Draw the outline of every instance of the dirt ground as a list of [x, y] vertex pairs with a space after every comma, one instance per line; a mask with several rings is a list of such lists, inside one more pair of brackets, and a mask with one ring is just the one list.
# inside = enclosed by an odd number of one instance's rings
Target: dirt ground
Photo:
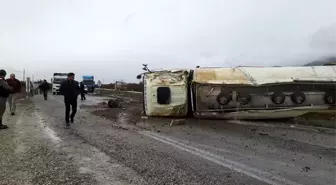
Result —
[[[130, 123], [136, 125], [141, 119], [142, 111], [142, 95], [141, 93], [137, 93], [121, 92], [119, 93], [106, 91], [99, 95], [95, 95], [95, 96], [99, 96], [106, 97], [103, 101], [95, 105], [82, 105], [82, 108], [83, 107], [93, 114], [116, 122], [120, 120], [121, 119], [128, 123]], [[121, 101], [121, 107], [117, 108], [109, 108], [107, 102], [111, 99], [120, 99]]]
[[[83, 105], [82, 106], [89, 110], [93, 114], [116, 122], [121, 119], [133, 124], [144, 128], [153, 127], [157, 127], [163, 124], [165, 125], [170, 123], [171, 119], [169, 118], [148, 118], [142, 115], [143, 111], [142, 99], [142, 93], [136, 92], [131, 92], [123, 91], [117, 92], [108, 90], [104, 90], [94, 96], [106, 97], [105, 101], [100, 102], [99, 104], [87, 106]], [[331, 113], [310, 113], [297, 118], [292, 119], [276, 120], [262, 120], [263, 123], [277, 124], [304, 125], [320, 127], [331, 128], [336, 128], [336, 112]], [[122, 108], [109, 108], [106, 102], [110, 99], [118, 99], [122, 100]], [[149, 124], [145, 124], [149, 122], [143, 119], [149, 119], [153, 122], [155, 122], [155, 125]], [[196, 122], [196, 120], [192, 119], [188, 119], [188, 121]]]

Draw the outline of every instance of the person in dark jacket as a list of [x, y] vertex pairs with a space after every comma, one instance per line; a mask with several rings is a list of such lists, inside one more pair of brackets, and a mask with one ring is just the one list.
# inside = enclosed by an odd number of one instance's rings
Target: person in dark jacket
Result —
[[80, 82], [80, 88], [81, 100], [86, 100], [85, 93], [85, 86], [83, 82]]
[[[69, 117], [72, 124], [74, 122], [74, 118], [77, 111], [77, 102], [78, 96], [80, 92], [79, 84], [78, 82], [74, 80], [75, 74], [73, 73], [69, 73], [68, 75], [68, 79], [62, 82], [60, 88], [60, 94], [64, 96], [65, 110], [65, 121], [67, 126], [70, 126], [69, 121]], [[70, 114], [70, 106], [72, 110], [71, 115]]]
[[2, 69], [0, 71], [0, 130], [3, 129], [7, 129], [8, 127], [8, 126], [3, 124], [2, 119], [4, 112], [5, 114], [6, 109], [6, 105], [7, 99], [9, 96], [12, 90], [12, 86], [11, 88], [7, 83], [5, 79], [6, 73], [6, 71]]
[[21, 82], [17, 79], [15, 78], [15, 74], [10, 74], [10, 78], [6, 80], [9, 86], [11, 86], [13, 90], [12, 91], [8, 98], [9, 107], [10, 109], [11, 115], [15, 115], [16, 107], [16, 102], [19, 97], [19, 93], [21, 93], [21, 86], [22, 86]]
[[42, 83], [42, 84], [39, 85], [40, 90], [43, 92], [44, 99], [47, 100], [48, 91], [50, 88], [49, 84], [45, 79]]

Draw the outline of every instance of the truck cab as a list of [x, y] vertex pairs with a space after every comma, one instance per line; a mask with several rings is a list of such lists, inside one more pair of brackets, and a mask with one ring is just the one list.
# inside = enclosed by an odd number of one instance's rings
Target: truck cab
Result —
[[93, 93], [95, 86], [94, 76], [92, 76], [86, 75], [88, 76], [83, 76], [83, 82], [84, 84], [87, 88], [87, 92], [91, 92]]
[[60, 86], [63, 81], [67, 79], [67, 77], [68, 73], [54, 73], [53, 76], [52, 80], [51, 78], [52, 84], [52, 92], [54, 95], [59, 94], [60, 90]]

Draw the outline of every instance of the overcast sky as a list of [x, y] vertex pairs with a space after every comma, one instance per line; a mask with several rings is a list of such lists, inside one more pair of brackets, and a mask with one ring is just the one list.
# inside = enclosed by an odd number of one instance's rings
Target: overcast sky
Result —
[[[26, 68], [28, 76], [34, 74], [35, 78], [45, 78], [49, 80], [54, 72], [75, 72], [78, 80], [84, 75], [93, 75], [105, 82], [122, 79], [126, 81], [136, 81], [136, 75], [141, 72], [141, 63], [147, 63], [150, 68], [176, 68], [202, 66], [272, 65], [286, 65], [301, 62], [331, 52], [336, 52], [325, 48], [312, 48], [310, 44], [313, 34], [323, 27], [333, 27], [336, 23], [336, 0], [0, 0], [0, 67], [4, 67], [9, 71], [15, 71], [18, 77], [22, 78], [22, 69]], [[331, 39], [336, 39], [332, 34]]]

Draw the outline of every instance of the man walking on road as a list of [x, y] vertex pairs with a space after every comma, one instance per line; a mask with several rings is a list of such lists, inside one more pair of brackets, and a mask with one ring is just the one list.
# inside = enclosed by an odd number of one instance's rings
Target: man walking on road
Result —
[[11, 74], [9, 79], [6, 80], [8, 84], [8, 85], [12, 87], [12, 91], [8, 98], [8, 101], [10, 109], [11, 115], [15, 115], [16, 106], [16, 102], [19, 96], [19, 93], [21, 93], [21, 82], [17, 79], [15, 78], [15, 74]]
[[0, 72], [0, 130], [3, 129], [7, 129], [8, 127], [7, 125], [3, 125], [2, 120], [3, 115], [6, 109], [6, 107], [7, 99], [12, 90], [12, 87], [9, 86], [5, 80], [6, 72], [5, 70], [1, 69]]
[[81, 100], [86, 100], [85, 93], [85, 86], [83, 82], [80, 82], [80, 88]]
[[43, 93], [44, 99], [47, 100], [48, 91], [50, 88], [49, 84], [45, 79], [39, 87], [40, 89]]
[[[77, 99], [80, 92], [79, 84], [78, 82], [74, 80], [75, 74], [73, 73], [69, 73], [68, 75], [68, 79], [62, 82], [62, 83], [60, 87], [60, 95], [61, 93], [64, 97], [65, 109], [65, 117], [66, 125], [69, 126], [70, 126], [69, 121], [69, 117], [72, 124], [74, 121], [74, 117], [77, 111]], [[70, 114], [70, 105], [72, 110], [71, 115]]]

